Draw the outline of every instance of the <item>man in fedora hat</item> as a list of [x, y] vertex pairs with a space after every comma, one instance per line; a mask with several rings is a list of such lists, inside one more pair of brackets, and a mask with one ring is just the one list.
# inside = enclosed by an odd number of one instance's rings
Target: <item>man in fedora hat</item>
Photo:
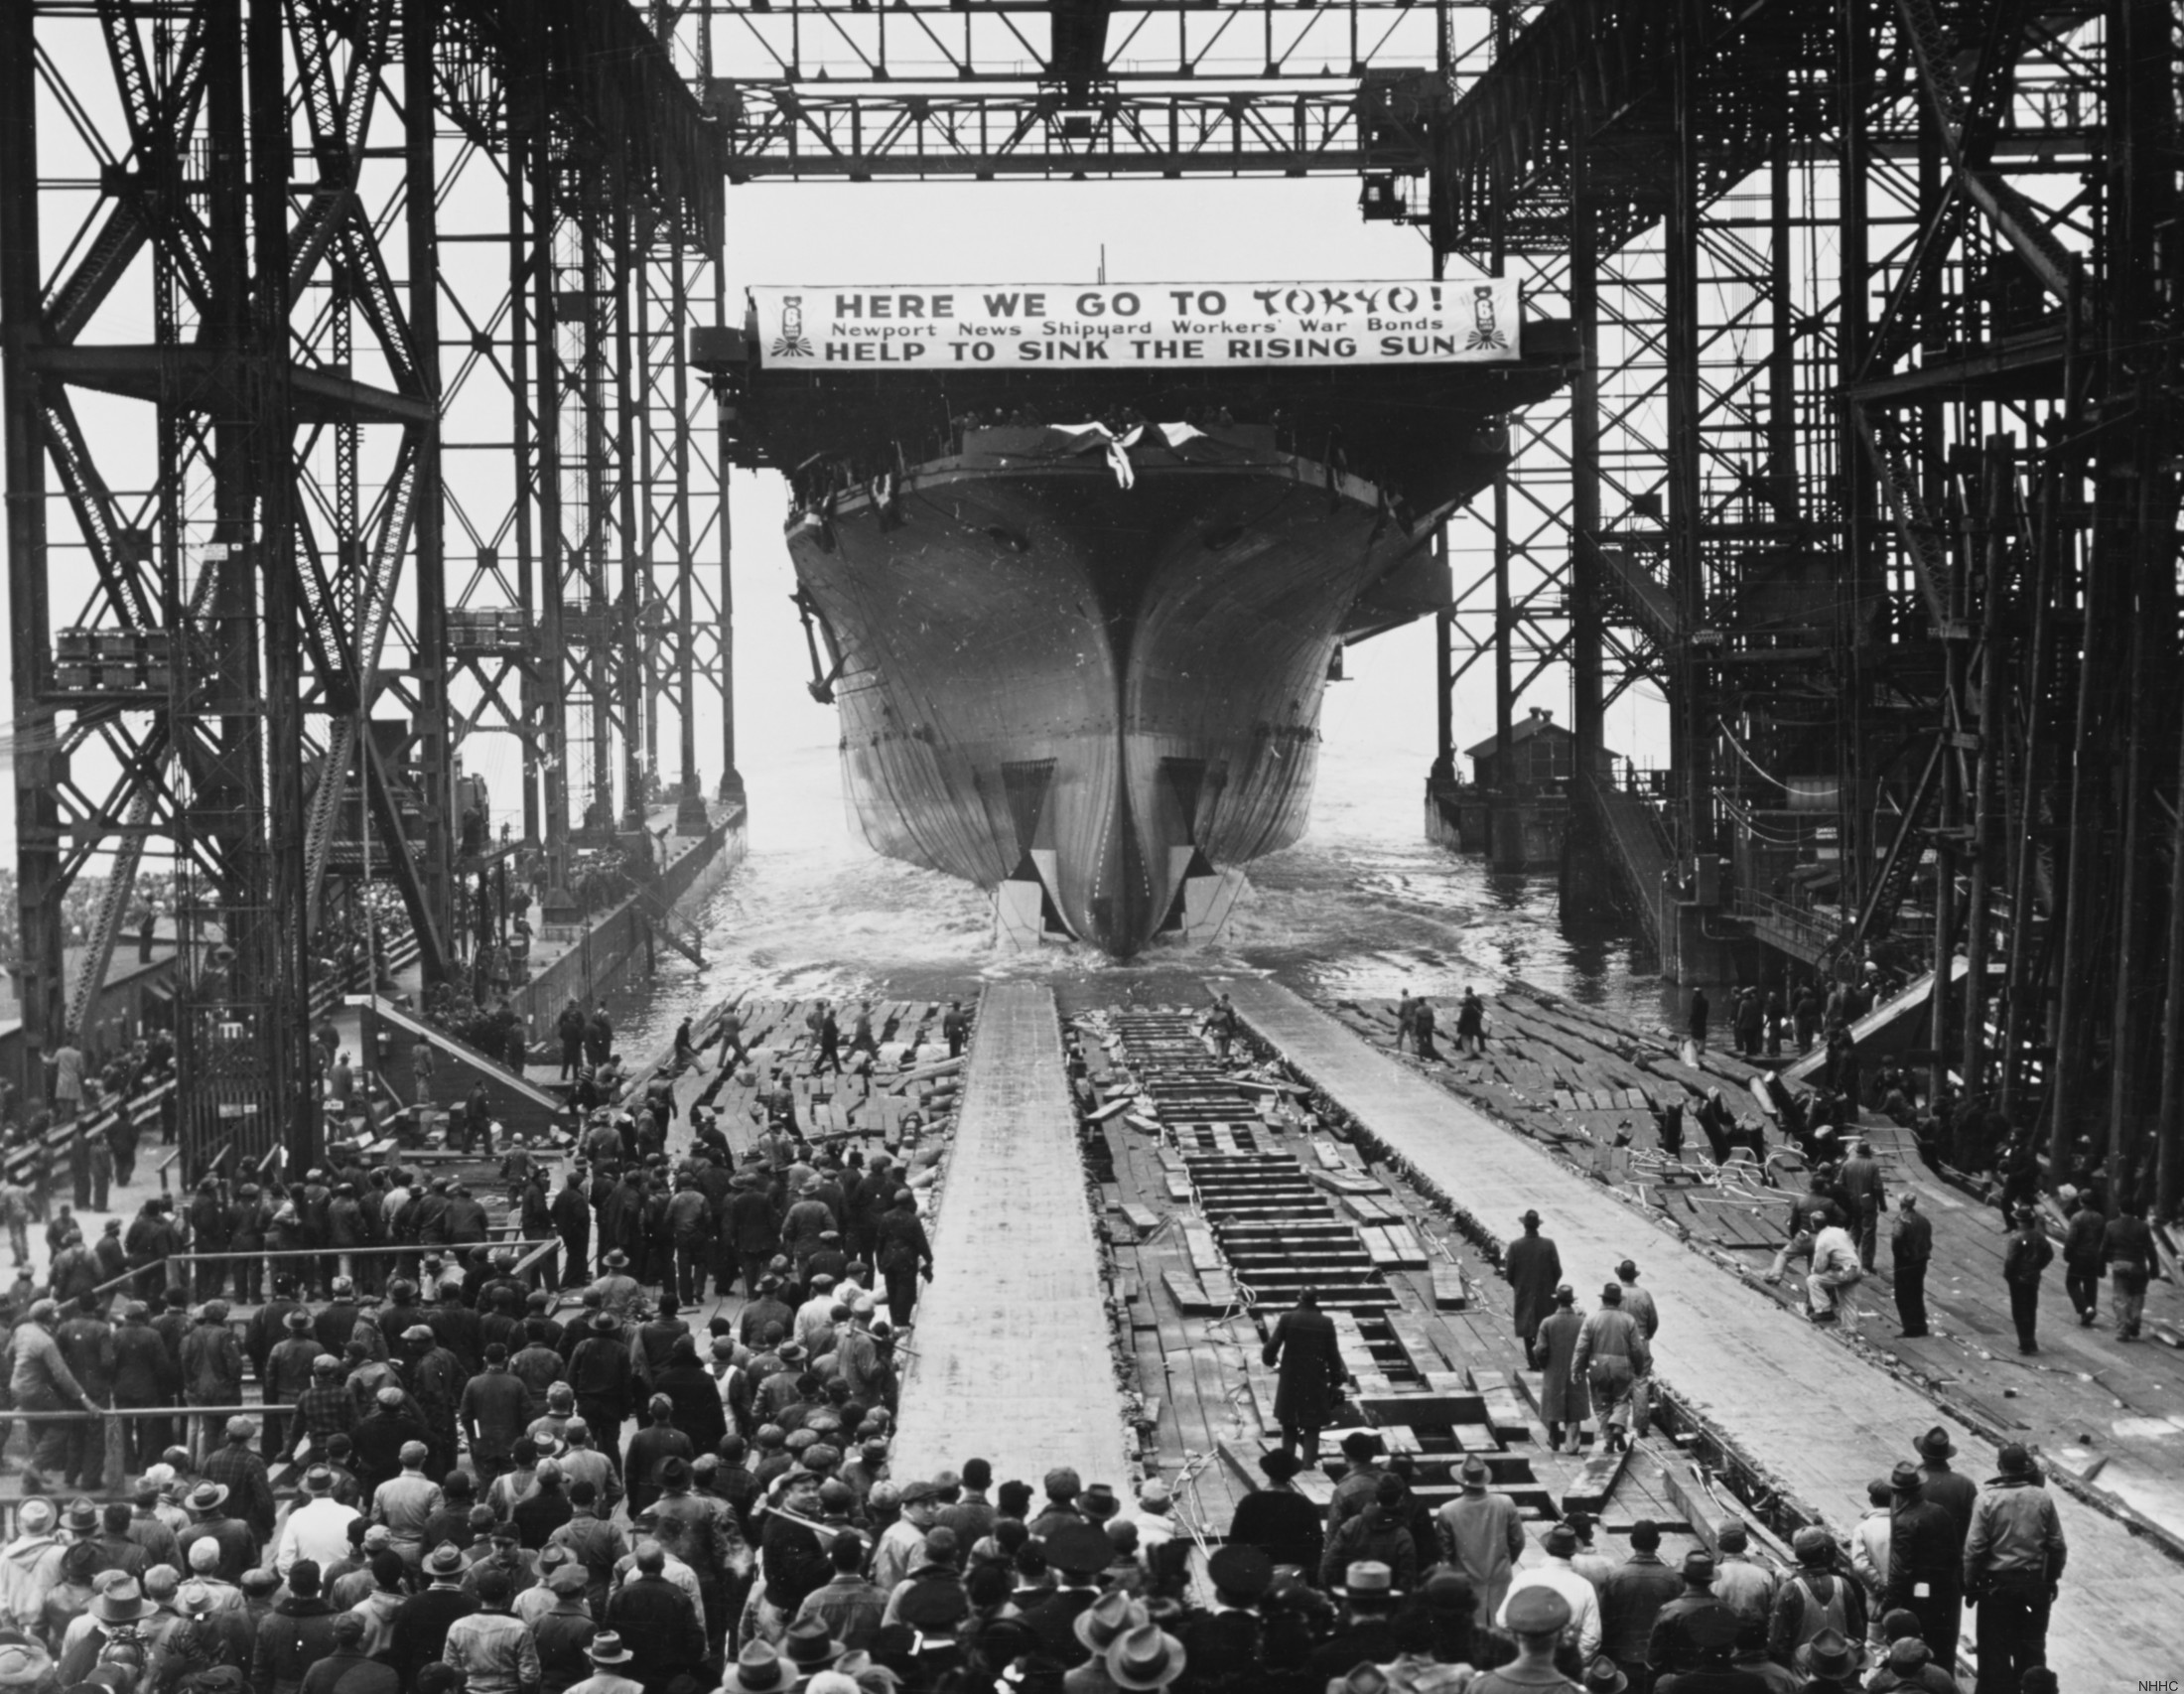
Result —
[[2035, 1479], [2028, 1450], [2012, 1442], [1998, 1451], [1999, 1473], [1979, 1494], [1964, 1551], [1964, 1578], [1967, 1596], [1978, 1608], [1979, 1694], [2016, 1694], [2023, 1670], [2044, 1664], [2050, 1612], [2067, 1559], [2067, 1543], [2053, 1499]]
[[590, 1318], [590, 1333], [572, 1349], [568, 1378], [574, 1391], [579, 1412], [595, 1444], [619, 1471], [621, 1423], [630, 1411], [636, 1388], [633, 1360], [614, 1316], [603, 1309]]
[[1757, 1673], [1736, 1668], [1733, 1660], [1742, 1627], [1736, 1615], [1725, 1606], [1707, 1602], [1687, 1616], [1681, 1634], [1685, 1667], [1655, 1679], [1652, 1694], [1771, 1694], [1768, 1680]]
[[[631, 1664], [635, 1656], [616, 1631], [605, 1630], [594, 1635], [585, 1650], [586, 1659], [593, 1668], [592, 1675], [569, 1685], [566, 1690], [555, 1690], [550, 1680], [543, 1687], [542, 1694], [642, 1694], [643, 1684], [622, 1673], [622, 1668]], [[732, 1687], [735, 1671], [731, 1666], [730, 1675]]]
[[124, 1634], [134, 1634], [137, 1626], [157, 1614], [157, 1606], [145, 1598], [136, 1579], [119, 1574], [110, 1581], [102, 1581], [87, 1609], [86, 1627], [63, 1645], [58, 1666], [62, 1687], [83, 1682], [109, 1642]]
[[1942, 1665], [1954, 1665], [1961, 1630], [1964, 1534], [1948, 1510], [1925, 1495], [1923, 1475], [1913, 1464], [1897, 1464], [1890, 1479], [1895, 1504], [1890, 1527], [1890, 1571], [1884, 1594], [1884, 1610], [1906, 1609], [1919, 1617], [1922, 1634]]
[[[791, 1694], [799, 1685], [801, 1678], [795, 1668], [786, 1661], [772, 1644], [761, 1638], [746, 1643], [734, 1664], [728, 1667], [719, 1694]], [[604, 1694], [627, 1694], [624, 1686]]]
[[1508, 1596], [1495, 1616], [1495, 1622], [1508, 1628], [1506, 1616], [1526, 1591], [1541, 1587], [1551, 1588], [1568, 1602], [1572, 1618], [1567, 1633], [1582, 1659], [1589, 1660], [1601, 1647], [1601, 1620], [1597, 1591], [1589, 1580], [1575, 1570], [1571, 1561], [1579, 1548], [1575, 1532], [1568, 1523], [1558, 1523], [1549, 1530], [1544, 1540], [1545, 1563], [1516, 1573]]
[[1308, 1287], [1299, 1291], [1297, 1306], [1278, 1319], [1263, 1349], [1263, 1364], [1279, 1368], [1274, 1414], [1282, 1430], [1282, 1452], [1298, 1451], [1305, 1467], [1317, 1462], [1319, 1433], [1333, 1413], [1349, 1374], [1340, 1356], [1333, 1323], [1319, 1308], [1316, 1292]]
[[1519, 1345], [1529, 1348], [1553, 1307], [1555, 1294], [1564, 1277], [1556, 1242], [1540, 1233], [1541, 1221], [1538, 1211], [1529, 1209], [1521, 1217], [1523, 1234], [1503, 1249], [1503, 1270], [1514, 1295], [1514, 1326]]
[[1138, 1691], [1153, 1691], [1170, 1688], [1183, 1674], [1187, 1660], [1180, 1640], [1149, 1623], [1127, 1630], [1108, 1647], [1105, 1654], [1106, 1677], [1115, 1688]]
[[1577, 1341], [1584, 1325], [1584, 1316], [1575, 1309], [1573, 1289], [1566, 1282], [1556, 1289], [1554, 1309], [1542, 1323], [1529, 1345], [1531, 1365], [1542, 1372], [1541, 1414], [1548, 1430], [1551, 1449], [1561, 1452], [1567, 1428], [1571, 1452], [1581, 1451], [1584, 1439], [1583, 1423], [1591, 1411], [1585, 1377], [1572, 1368]]
[[1054, 1668], [1067, 1670], [1089, 1657], [1074, 1629], [1076, 1619], [1099, 1598], [1098, 1578], [1113, 1557], [1113, 1546], [1103, 1531], [1080, 1519], [1061, 1521], [1045, 1539], [1045, 1556], [1058, 1581], [1046, 1599], [1025, 1611], [1024, 1619], [1042, 1643], [1041, 1658]]
[[1664, 1603], [1657, 1614], [1645, 1654], [1648, 1671], [1658, 1680], [1664, 1673], [1692, 1669], [1701, 1656], [1689, 1626], [1694, 1618], [1716, 1610], [1728, 1616], [1732, 1626], [1729, 1638], [1733, 1643], [1735, 1616], [1714, 1594], [1715, 1564], [1711, 1555], [1699, 1548], [1686, 1553], [1679, 1568], [1684, 1590]]
[[1828, 1694], [1834, 1690], [1855, 1690], [1858, 1686], [1857, 1675], [1861, 1658], [1852, 1641], [1842, 1631], [1830, 1628], [1824, 1630], [1799, 1650], [1794, 1661], [1795, 1667], [1806, 1675], [1805, 1690], [1818, 1694]]
[[1960, 1548], [1969, 1533], [1980, 1490], [1971, 1478], [1955, 1471], [1948, 1462], [1958, 1453], [1946, 1428], [1937, 1424], [1918, 1438], [1914, 1444], [1918, 1454], [1922, 1497], [1946, 1510], [1956, 1524]]
[[455, 1622], [478, 1611], [479, 1602], [461, 1585], [467, 1567], [461, 1549], [451, 1540], [437, 1545], [425, 1558], [423, 1569], [430, 1586], [407, 1599], [396, 1614], [390, 1657], [407, 1688], [415, 1688], [418, 1672], [428, 1663], [441, 1660], [448, 1632]]
[[1515, 1565], [1525, 1549], [1525, 1534], [1520, 1513], [1513, 1499], [1488, 1489], [1489, 1469], [1481, 1458], [1474, 1454], [1465, 1459], [1457, 1476], [1463, 1492], [1436, 1512], [1435, 1527], [1440, 1559], [1460, 1570], [1469, 1579], [1479, 1599], [1481, 1617], [1495, 1617], [1508, 1593]]
[[602, 1258], [603, 1274], [592, 1284], [591, 1291], [600, 1294], [603, 1309], [617, 1318], [626, 1317], [641, 1292], [641, 1286], [628, 1270], [630, 1261], [628, 1253], [618, 1245], [609, 1249]]
[[1258, 1464], [1268, 1481], [1238, 1503], [1227, 1536], [1227, 1544], [1253, 1547], [1264, 1553], [1272, 1564], [1316, 1571], [1323, 1544], [1321, 1513], [1292, 1482], [1303, 1466], [1294, 1453], [1277, 1448], [1260, 1456]]
[[1614, 1659], [1604, 1653], [1595, 1656], [1587, 1665], [1581, 1686], [1585, 1694], [1626, 1694], [1632, 1685], [1630, 1677]]
[[275, 1567], [285, 1578], [299, 1561], [309, 1560], [323, 1570], [347, 1555], [348, 1525], [358, 1519], [360, 1513], [335, 1498], [335, 1479], [330, 1468], [315, 1465], [303, 1478], [304, 1498], [291, 1508], [282, 1527], [275, 1553]]
[[1342, 1675], [1359, 1662], [1385, 1663], [1396, 1657], [1402, 1647], [1393, 1627], [1394, 1613], [1402, 1596], [1395, 1583], [1393, 1570], [1378, 1561], [1361, 1561], [1346, 1568], [1339, 1583], [1330, 1585], [1331, 1593], [1343, 1603], [1343, 1624], [1314, 1650], [1308, 1664], [1313, 1687]]
[[258, 1562], [261, 1542], [250, 1525], [226, 1513], [229, 1489], [209, 1480], [196, 1484], [182, 1501], [191, 1517], [190, 1525], [177, 1535], [178, 1553], [190, 1564], [194, 1543], [208, 1540], [217, 1550], [216, 1575], [231, 1584], [238, 1581], [242, 1572]]
[[1115, 1686], [1107, 1679], [1105, 1657], [1109, 1648], [1131, 1630], [1142, 1626], [1150, 1620], [1145, 1607], [1133, 1601], [1126, 1589], [1118, 1587], [1106, 1592], [1074, 1620], [1073, 1630], [1080, 1644], [1091, 1654], [1089, 1660], [1066, 1673], [1061, 1681], [1062, 1694], [1104, 1694]]

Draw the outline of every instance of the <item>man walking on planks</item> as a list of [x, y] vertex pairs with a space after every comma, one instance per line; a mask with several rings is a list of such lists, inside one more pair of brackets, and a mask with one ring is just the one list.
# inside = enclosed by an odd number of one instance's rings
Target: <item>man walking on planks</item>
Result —
[[1297, 1307], [1278, 1320], [1263, 1349], [1263, 1364], [1280, 1369], [1274, 1411], [1282, 1431], [1282, 1453], [1289, 1454], [1299, 1449], [1304, 1466], [1317, 1462], [1319, 1435], [1339, 1401], [1340, 1391], [1349, 1374], [1341, 1359], [1333, 1323], [1320, 1309], [1314, 1289], [1300, 1290]]
[[1611, 1452], [1628, 1448], [1634, 1416], [1633, 1398], [1636, 1385], [1651, 1373], [1650, 1348], [1639, 1321], [1621, 1310], [1621, 1285], [1611, 1282], [1602, 1288], [1602, 1309], [1588, 1318], [1579, 1334], [1571, 1363], [1572, 1373], [1585, 1376], [1593, 1399], [1604, 1448]]
[[1505, 1247], [1503, 1269], [1514, 1294], [1514, 1327], [1519, 1344], [1529, 1350], [1537, 1337], [1539, 1328], [1553, 1310], [1555, 1294], [1562, 1281], [1562, 1267], [1555, 1241], [1540, 1234], [1541, 1218], [1536, 1210], [1527, 1210], [1521, 1219], [1525, 1234]]

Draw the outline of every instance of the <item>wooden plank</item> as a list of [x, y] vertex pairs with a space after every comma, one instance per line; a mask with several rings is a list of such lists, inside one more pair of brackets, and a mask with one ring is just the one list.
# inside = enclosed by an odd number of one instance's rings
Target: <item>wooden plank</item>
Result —
[[1198, 1279], [1182, 1268], [1170, 1266], [1161, 1271], [1161, 1280], [1177, 1308], [1186, 1315], [1197, 1316], [1215, 1315], [1221, 1309], [1214, 1305]]
[[1413, 1368], [1424, 1378], [1428, 1372], [1440, 1370], [1443, 1362], [1439, 1349], [1433, 1345], [1421, 1322], [1409, 1313], [1392, 1310], [1386, 1321], [1393, 1337], [1410, 1360]]
[[1378, 1431], [1386, 1452], [1391, 1456], [1399, 1454], [1420, 1455], [1424, 1450], [1416, 1433], [1409, 1425], [1385, 1423], [1378, 1425]]
[[1308, 1171], [1306, 1175], [1313, 1184], [1346, 1196], [1352, 1195], [1361, 1196], [1384, 1195], [1388, 1192], [1386, 1185], [1376, 1180], [1345, 1168], [1331, 1170]]
[[1199, 1273], [1225, 1269], [1226, 1263], [1210, 1227], [1203, 1223], [1185, 1221], [1182, 1226], [1182, 1232], [1192, 1268]]
[[1142, 1234], [1149, 1234], [1160, 1226], [1161, 1217], [1148, 1206], [1135, 1202], [1123, 1203], [1119, 1208], [1127, 1221]]
[[1459, 1266], [1445, 1259], [1435, 1258], [1429, 1264], [1434, 1308], [1439, 1311], [1466, 1311], [1470, 1306], [1469, 1291]]
[[1533, 1427], [1508, 1377], [1501, 1371], [1473, 1370], [1469, 1373], [1472, 1385], [1483, 1401], [1488, 1415], [1487, 1420], [1497, 1433], [1511, 1439], [1532, 1439]]
[[1628, 1449], [1619, 1448], [1612, 1451], [1595, 1450], [1591, 1452], [1578, 1476], [1565, 1485], [1561, 1509], [1565, 1512], [1581, 1509], [1597, 1516], [1621, 1478], [1628, 1455]]
[[1388, 1262], [1396, 1269], [1426, 1268], [1429, 1262], [1427, 1251], [1416, 1230], [1407, 1223], [1395, 1223], [1382, 1230], [1391, 1256]]

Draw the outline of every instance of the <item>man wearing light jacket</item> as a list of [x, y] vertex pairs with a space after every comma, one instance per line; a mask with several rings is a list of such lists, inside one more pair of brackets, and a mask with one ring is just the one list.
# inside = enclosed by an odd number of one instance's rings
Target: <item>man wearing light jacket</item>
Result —
[[2050, 1612], [2067, 1559], [2067, 1544], [2054, 1501], [2035, 1479], [2029, 1454], [2021, 1444], [2011, 1443], [1999, 1449], [1999, 1472], [1979, 1494], [1964, 1551], [1965, 1595], [1978, 1608], [1978, 1694], [2016, 1694], [2024, 1670], [2046, 1664], [2045, 1643]]

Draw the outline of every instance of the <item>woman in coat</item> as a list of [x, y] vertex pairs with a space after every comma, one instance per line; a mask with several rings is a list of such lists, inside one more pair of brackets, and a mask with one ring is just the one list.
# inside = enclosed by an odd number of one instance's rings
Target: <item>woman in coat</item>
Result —
[[1562, 1449], [1565, 1425], [1569, 1428], [1571, 1452], [1582, 1449], [1583, 1424], [1590, 1411], [1587, 1384], [1572, 1368], [1573, 1355], [1584, 1318], [1575, 1311], [1573, 1289], [1566, 1283], [1556, 1290], [1554, 1311], [1541, 1323], [1531, 1349], [1533, 1365], [1543, 1372], [1542, 1413], [1553, 1449]]

